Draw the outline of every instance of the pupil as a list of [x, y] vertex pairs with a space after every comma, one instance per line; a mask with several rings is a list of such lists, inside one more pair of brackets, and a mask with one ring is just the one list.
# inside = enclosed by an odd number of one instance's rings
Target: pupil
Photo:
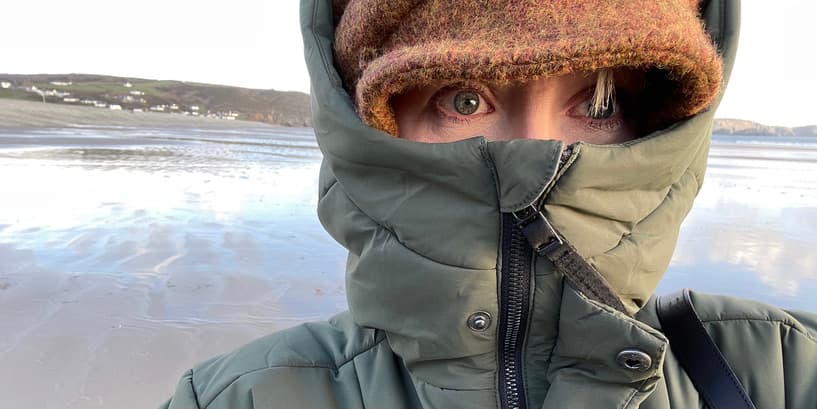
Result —
[[455, 95], [454, 105], [457, 112], [462, 115], [470, 115], [477, 111], [480, 102], [479, 97], [476, 93], [468, 91], [463, 91], [465, 92], [460, 92]]

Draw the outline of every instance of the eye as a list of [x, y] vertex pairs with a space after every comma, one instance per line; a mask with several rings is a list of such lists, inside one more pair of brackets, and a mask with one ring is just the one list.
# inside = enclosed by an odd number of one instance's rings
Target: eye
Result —
[[456, 87], [444, 89], [439, 92], [436, 97], [436, 106], [440, 113], [451, 119], [464, 120], [477, 117], [483, 114], [493, 112], [493, 108], [486, 100], [479, 91], [473, 89]]
[[480, 104], [480, 99], [477, 93], [470, 91], [460, 91], [455, 94], [454, 99], [454, 105], [456, 112], [462, 115], [471, 115], [478, 111]]
[[611, 118], [614, 114], [618, 112], [618, 106], [613, 96], [608, 96], [603, 102], [599, 103], [592, 99], [587, 102], [587, 112], [586, 116], [589, 118], [598, 120]]
[[569, 109], [568, 114], [574, 118], [592, 122], [601, 122], [615, 119], [622, 115], [622, 107], [617, 98], [612, 96], [601, 102], [594, 100], [592, 92], [586, 91], [580, 102]]

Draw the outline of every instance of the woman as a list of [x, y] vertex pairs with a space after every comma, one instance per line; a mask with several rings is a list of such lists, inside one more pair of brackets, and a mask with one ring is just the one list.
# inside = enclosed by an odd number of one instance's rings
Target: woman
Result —
[[[361, 408], [679, 408], [700, 407], [702, 399], [662, 335], [652, 294], [670, 259], [680, 225], [702, 181], [715, 106], [734, 58], [738, 5], [731, 0], [614, 1], [448, 1], [302, 0], [302, 23], [306, 56], [311, 76], [315, 129], [324, 157], [320, 187], [319, 217], [330, 234], [348, 249], [347, 290], [350, 310], [324, 323], [305, 324], [267, 337], [196, 367], [183, 377], [169, 408]], [[701, 318], [757, 407], [794, 408], [817, 407], [815, 316], [788, 313], [755, 302], [692, 294]]]

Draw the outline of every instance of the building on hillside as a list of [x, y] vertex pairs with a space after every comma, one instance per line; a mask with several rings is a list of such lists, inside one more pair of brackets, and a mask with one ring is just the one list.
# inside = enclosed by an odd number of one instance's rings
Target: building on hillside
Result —
[[11, 87], [12, 83], [7, 81], [3, 81], [1, 82], [0, 83], [0, 88], [7, 89]]
[[105, 102], [103, 102], [95, 101], [94, 104], [95, 107], [100, 108], [105, 108], [107, 107], [107, 103]]
[[63, 81], [50, 81], [49, 84], [57, 86], [68, 86], [72, 85], [72, 82], [68, 81], [69, 82]]
[[52, 96], [60, 98], [66, 97], [72, 95], [68, 92], [62, 92], [57, 90], [51, 89], [53, 90], [49, 90], [45, 91], [45, 95], [48, 96]]
[[114, 110], [121, 111], [122, 109], [121, 105], [115, 104], [111, 104], [109, 107], [110, 110]]
[[63, 102], [70, 103], [75, 103], [79, 102], [79, 99], [74, 97], [65, 97], [64, 99], [63, 97]]
[[127, 88], [131, 88], [133, 86], [130, 82], [126, 82], [122, 85]]
[[140, 108], [135, 108], [131, 111], [134, 113], [140, 113], [144, 112], [144, 110]]
[[143, 91], [136, 90], [132, 90], [128, 92], [130, 93], [128, 94], [136, 96], [141, 96], [145, 94]]
[[191, 111], [197, 112], [198, 110], [199, 112], [199, 106], [195, 105], [194, 105], [190, 107]]

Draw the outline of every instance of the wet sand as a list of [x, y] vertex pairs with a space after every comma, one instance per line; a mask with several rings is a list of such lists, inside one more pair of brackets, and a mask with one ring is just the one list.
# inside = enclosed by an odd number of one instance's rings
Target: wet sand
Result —
[[[322, 229], [315, 216], [320, 153], [310, 130], [251, 126], [233, 128], [120, 126], [68, 128], [0, 128], [0, 180], [4, 181], [0, 220], [0, 382], [3, 408], [153, 408], [171, 394], [180, 375], [194, 364], [266, 334], [309, 320], [323, 319], [346, 308], [343, 273], [345, 253]], [[659, 292], [685, 287], [764, 300], [783, 307], [817, 311], [817, 146], [736, 144], [722, 141], [713, 147], [707, 179], [693, 212], [685, 223], [676, 255]]]
[[[304, 321], [324, 319], [346, 307], [343, 280], [344, 252], [322, 230], [315, 215], [317, 177], [320, 155], [310, 130], [285, 129], [273, 135], [266, 127], [232, 130], [148, 129], [144, 128], [0, 130], [0, 179], [4, 180], [3, 210], [0, 214], [0, 372], [1, 408], [153, 408], [170, 395], [179, 376], [195, 363], [269, 333]], [[44, 147], [41, 138], [51, 138]]]

